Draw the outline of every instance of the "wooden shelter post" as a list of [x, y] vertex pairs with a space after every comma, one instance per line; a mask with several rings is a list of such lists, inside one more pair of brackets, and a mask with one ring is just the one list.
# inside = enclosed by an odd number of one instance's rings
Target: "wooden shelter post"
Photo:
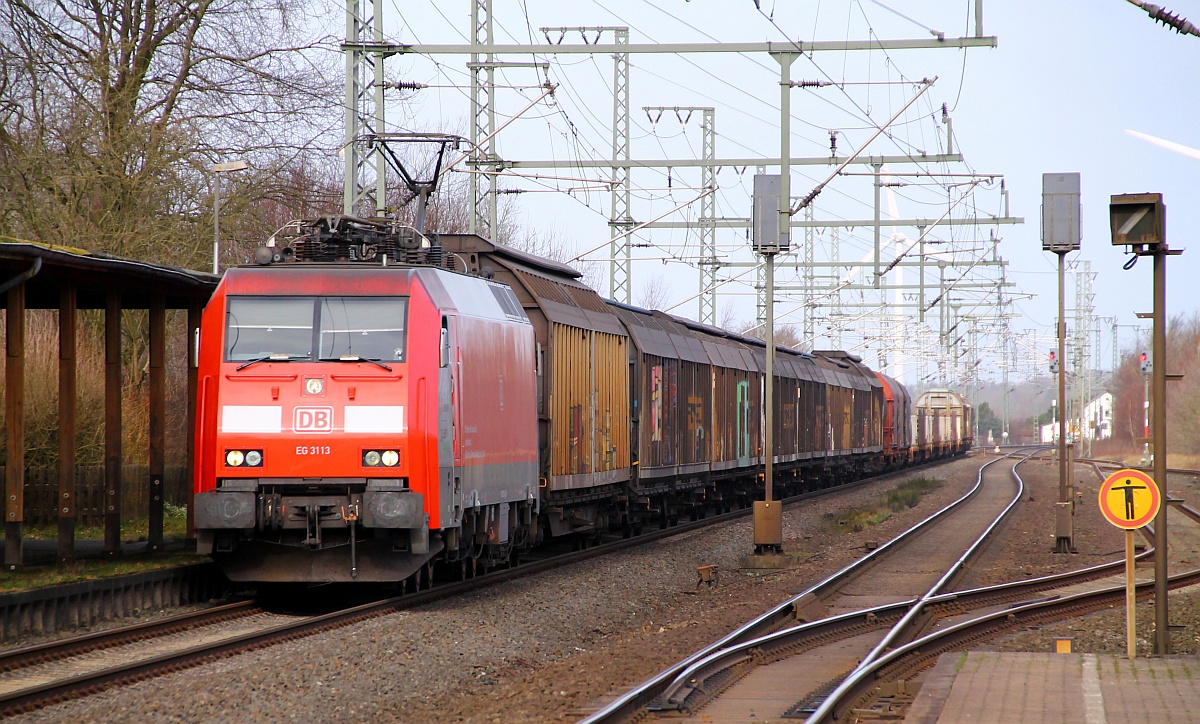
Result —
[[196, 421], [198, 386], [198, 360], [196, 356], [198, 352], [197, 342], [202, 312], [201, 307], [195, 300], [188, 305], [187, 330], [187, 369], [188, 403], [186, 434], [186, 448], [187, 452], [186, 467], [187, 490], [186, 497], [186, 529], [185, 534], [188, 545], [194, 544], [195, 540], [194, 524], [195, 462]]
[[17, 570], [23, 565], [23, 541], [25, 462], [24, 376], [25, 325], [26, 289], [23, 281], [8, 289], [6, 312], [6, 372], [5, 389], [6, 455], [5, 478], [5, 566], [10, 570]]
[[162, 295], [155, 294], [151, 300], [149, 314], [149, 505], [148, 517], [149, 521], [148, 547], [151, 552], [161, 550], [163, 543], [166, 402], [165, 397], [165, 345], [166, 323], [165, 301]]
[[106, 294], [105, 335], [105, 484], [104, 506], [105, 520], [104, 546], [106, 553], [113, 555], [120, 554], [121, 536], [122, 443], [121, 379], [122, 375], [121, 354], [121, 302], [119, 292], [109, 288]]
[[60, 287], [59, 327], [58, 434], [59, 477], [58, 484], [58, 559], [62, 562], [72, 562], [74, 558], [75, 527], [77, 521], [76, 462], [77, 382], [77, 340], [76, 329], [78, 300], [75, 284], [65, 281]]

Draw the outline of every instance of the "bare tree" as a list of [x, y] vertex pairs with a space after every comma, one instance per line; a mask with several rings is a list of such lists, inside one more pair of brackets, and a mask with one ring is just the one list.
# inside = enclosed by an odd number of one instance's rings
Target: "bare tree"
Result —
[[[795, 325], [785, 324], [775, 325], [774, 334], [774, 341], [777, 346], [781, 346], [798, 349], [803, 341], [800, 333]], [[742, 328], [741, 333], [760, 339], [765, 339], [765, 326], [754, 323]]]
[[506, 205], [501, 207], [502, 217], [500, 243], [525, 252], [563, 263], [579, 271], [582, 283], [597, 291], [601, 289], [603, 278], [603, 269], [600, 263], [574, 260], [575, 245], [571, 244], [559, 230], [540, 231], [520, 226], [512, 206]]
[[746, 326], [738, 317], [735, 309], [732, 305], [727, 303], [722, 307], [718, 326], [723, 329], [728, 330], [735, 330], [742, 329]]
[[[209, 227], [211, 163], [230, 157], [247, 158], [258, 171], [260, 181], [307, 159], [315, 149], [336, 147], [343, 111], [327, 99], [340, 97], [335, 41], [306, 37], [306, 16], [317, 7], [302, 0], [282, 0], [266, 5], [248, 0], [150, 0], [134, 3], [105, 0], [4, 0], [0, 14], [0, 184], [9, 191], [0, 202], [0, 233], [49, 242], [68, 243], [145, 259], [196, 264], [206, 247], [197, 227]], [[280, 189], [256, 185], [268, 199]], [[231, 205], [229, 219], [233, 224], [237, 207]]]
[[663, 275], [659, 274], [649, 278], [643, 283], [638, 295], [638, 305], [646, 309], [652, 310], [663, 309], [670, 297], [670, 286]]

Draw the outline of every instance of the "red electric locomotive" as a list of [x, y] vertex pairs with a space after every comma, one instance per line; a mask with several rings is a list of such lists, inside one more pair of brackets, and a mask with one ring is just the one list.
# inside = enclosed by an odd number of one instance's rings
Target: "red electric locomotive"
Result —
[[[435, 563], [463, 575], [512, 560], [514, 555], [550, 540], [597, 541], [606, 531], [634, 535], [646, 525], [669, 526], [681, 519], [748, 505], [762, 493], [764, 342], [655, 311], [605, 301], [568, 267], [465, 235], [426, 236], [389, 220], [331, 217], [304, 223], [286, 248], [260, 250], [256, 264], [229, 270], [204, 313], [200, 330], [195, 519], [200, 552], [211, 554], [232, 580], [262, 582], [427, 581]], [[928, 459], [961, 453], [969, 447], [970, 407], [945, 393], [916, 403], [898, 381], [871, 371], [859, 358], [840, 351], [801, 352], [779, 347], [775, 364], [774, 492], [783, 497]]]
[[450, 259], [417, 234], [379, 222], [333, 216], [304, 228], [287, 252], [321, 264], [280, 263], [280, 254], [264, 248], [260, 265], [229, 270], [203, 313], [200, 333], [195, 522], [200, 553], [211, 553], [233, 581], [400, 581], [416, 573], [446, 546], [472, 565], [478, 558], [505, 560], [536, 518], [538, 469], [534, 331], [509, 286], [445, 269]]

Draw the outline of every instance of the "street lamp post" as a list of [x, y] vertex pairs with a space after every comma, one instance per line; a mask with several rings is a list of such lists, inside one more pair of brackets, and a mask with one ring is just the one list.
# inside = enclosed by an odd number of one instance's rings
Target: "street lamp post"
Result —
[[220, 241], [219, 219], [221, 195], [221, 173], [241, 171], [249, 167], [247, 162], [243, 160], [237, 160], [228, 162], [212, 164], [212, 169], [214, 173], [214, 230], [213, 253], [213, 274], [219, 274], [219, 263]]

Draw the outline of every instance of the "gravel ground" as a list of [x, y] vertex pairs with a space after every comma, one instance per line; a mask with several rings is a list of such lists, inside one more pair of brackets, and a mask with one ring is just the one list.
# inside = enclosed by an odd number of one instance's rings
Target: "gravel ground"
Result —
[[[1125, 610], [1122, 604], [1109, 610], [1018, 632], [979, 648], [989, 650], [1012, 651], [1052, 651], [1054, 637], [1074, 637], [1073, 651], [1124, 656], [1127, 652]], [[1168, 596], [1168, 617], [1171, 624], [1178, 627], [1171, 631], [1171, 650], [1173, 654], [1200, 654], [1200, 587], [1194, 587], [1170, 592]], [[1200, 525], [1175, 511], [1169, 511], [1168, 523], [1169, 545], [1169, 573], [1174, 574], [1200, 567]], [[1094, 523], [1097, 535], [1092, 550], [1098, 560], [1122, 559], [1124, 555], [1124, 532], [1100, 519]], [[1152, 655], [1154, 635], [1154, 602], [1149, 601], [1136, 606], [1136, 635], [1138, 656]], [[1101, 480], [1088, 468], [1079, 465], [1077, 479], [1083, 482], [1083, 504], [1077, 509], [1093, 518], [1100, 518], [1096, 501]], [[1168, 482], [1169, 496], [1182, 499], [1192, 507], [1200, 506], [1200, 490], [1195, 479], [1189, 476], [1171, 477]], [[1153, 568], [1138, 568], [1138, 581], [1153, 579]], [[1134, 539], [1139, 543], [1145, 540], [1139, 532]]]
[[1059, 466], [1056, 461], [1047, 459], [1026, 461], [1017, 470], [1025, 485], [1021, 503], [1003, 524], [995, 541], [988, 546], [957, 588], [964, 589], [1035, 577], [1114, 560], [1124, 556], [1124, 532], [1108, 523], [1099, 511], [1098, 493], [1101, 482], [1089, 466], [1076, 466], [1074, 471], [1077, 495], [1074, 527], [1076, 554], [1065, 555], [1054, 552], [1056, 503], [1058, 499]]
[[[809, 555], [796, 569], [758, 574], [737, 570], [737, 559], [752, 549], [752, 523], [749, 519], [675, 537], [669, 541], [487, 589], [467, 597], [378, 619], [35, 712], [23, 719], [47, 721], [232, 721], [567, 722], [609, 694], [640, 681], [860, 556], [869, 542], [881, 542], [951, 502], [973, 485], [981, 455], [975, 454], [924, 474], [946, 482], [916, 505], [863, 532], [845, 532], [835, 525], [840, 512], [865, 505], [914, 475], [907, 474], [784, 511], [785, 550]], [[1053, 554], [1053, 502], [1056, 498], [1057, 466], [1051, 462], [1034, 462], [1021, 467], [1028, 489], [1016, 514], [978, 562], [969, 585], [1010, 580], [1119, 557], [1124, 535], [1092, 514], [1098, 481], [1088, 468], [1078, 468], [1084, 491], [1077, 524], [1078, 555]], [[1021, 650], [1045, 650], [1055, 632], [1048, 627], [1002, 644]], [[696, 589], [696, 566], [720, 565], [720, 586]], [[1120, 637], [1124, 624], [1089, 623], [1082, 624], [1102, 642], [1110, 630]]]

